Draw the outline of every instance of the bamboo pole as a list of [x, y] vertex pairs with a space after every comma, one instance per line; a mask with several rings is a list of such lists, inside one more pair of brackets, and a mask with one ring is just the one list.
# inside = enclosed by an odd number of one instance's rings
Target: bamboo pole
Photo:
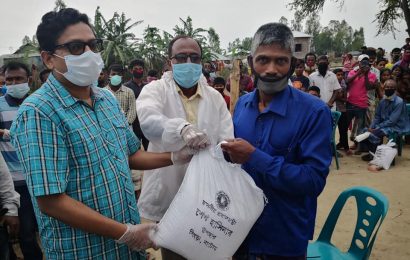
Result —
[[240, 81], [240, 61], [241, 60], [237, 59], [233, 61], [233, 69], [230, 75], [230, 111], [231, 115], [233, 115], [235, 106], [238, 99], [239, 99], [240, 87], [239, 89]]

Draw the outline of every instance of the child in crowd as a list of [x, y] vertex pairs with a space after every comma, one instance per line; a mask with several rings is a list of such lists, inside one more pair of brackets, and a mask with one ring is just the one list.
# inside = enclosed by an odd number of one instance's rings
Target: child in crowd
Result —
[[320, 98], [320, 88], [316, 86], [310, 86], [308, 89], [308, 93], [317, 97]]
[[340, 137], [339, 142], [336, 146], [337, 149], [343, 149], [347, 155], [351, 155], [354, 153], [349, 149], [348, 138], [348, 122], [346, 106], [347, 98], [347, 86], [344, 77], [344, 71], [339, 68], [332, 71], [336, 76], [341, 87], [341, 89], [338, 94], [336, 101], [336, 107], [337, 111], [341, 112], [341, 116], [338, 122], [339, 135]]
[[294, 87], [302, 91], [306, 92], [309, 87], [309, 78], [303, 75], [303, 74], [305, 67], [305, 63], [302, 59], [298, 59], [296, 60], [295, 69], [295, 75], [293, 75], [290, 79], [292, 83], [293, 87]]
[[225, 85], [225, 81], [224, 78], [220, 77], [215, 77], [213, 81], [213, 87], [219, 92], [220, 92], [224, 99], [227, 105], [227, 106], [229, 110], [230, 104], [230, 97], [224, 94]]

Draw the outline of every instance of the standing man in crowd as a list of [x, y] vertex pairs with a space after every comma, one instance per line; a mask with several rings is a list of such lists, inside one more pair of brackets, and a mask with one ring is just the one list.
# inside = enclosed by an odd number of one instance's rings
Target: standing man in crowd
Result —
[[10, 243], [9, 239], [17, 239], [20, 225], [18, 215], [18, 209], [20, 205], [20, 195], [15, 191], [13, 181], [9, 170], [6, 163], [3, 157], [1, 152], [0, 154], [0, 224], [2, 221], [2, 225], [0, 225], [0, 259], [5, 260], [9, 259], [10, 253], [9, 243]]
[[[10, 62], [4, 66], [5, 79], [7, 86], [7, 94], [0, 98], [0, 149], [6, 162], [8, 168], [13, 178], [15, 189], [20, 195], [20, 200], [21, 206], [18, 213], [20, 224], [20, 229], [18, 237], [21, 249], [25, 259], [42, 259], [42, 253], [36, 238], [37, 223], [35, 217], [32, 203], [30, 197], [29, 191], [23, 173], [23, 168], [15, 149], [10, 140], [9, 130], [13, 122], [16, 118], [22, 103], [26, 98], [30, 89], [29, 84], [31, 80], [29, 68], [24, 64], [17, 62]], [[11, 248], [10, 253], [14, 253]]]
[[[132, 61], [131, 61], [129, 65], [129, 69], [132, 75], [132, 79], [124, 84], [127, 87], [134, 91], [135, 100], [136, 98], [137, 100], [142, 90], [145, 85], [145, 82], [143, 82], [144, 73], [145, 65], [143, 60], [136, 59]], [[133, 130], [135, 134], [141, 141], [144, 148], [147, 152], [149, 141], [144, 135], [141, 129], [138, 117], [138, 115], [133, 124]]]
[[134, 93], [131, 89], [126, 87], [122, 85], [123, 71], [124, 71], [122, 65], [114, 64], [109, 67], [109, 84], [105, 88], [113, 93], [117, 100], [119, 104], [122, 111], [127, 119], [129, 125], [132, 126], [133, 123], [136, 117], [136, 106]]
[[241, 164], [254, 180], [257, 186], [263, 190], [269, 202], [242, 245], [234, 256], [235, 260], [242, 259], [305, 260], [308, 243], [313, 237], [317, 205], [317, 198], [324, 188], [332, 157], [330, 143], [332, 128], [331, 112], [325, 103], [292, 87], [287, 84], [295, 65], [293, 55], [294, 38], [290, 29], [285, 25], [278, 23], [269, 23], [260, 27], [253, 38], [248, 62], [255, 76], [256, 90], [240, 98], [236, 106], [233, 119], [236, 138], [222, 145], [223, 150], [229, 154], [232, 161]]
[[329, 64], [327, 56], [323, 55], [318, 58], [318, 70], [310, 74], [309, 78], [311, 86], [316, 86], [320, 88], [321, 98], [332, 110], [335, 110], [334, 103], [336, 99], [341, 88], [336, 76], [333, 72], [329, 70]]
[[305, 64], [304, 75], [307, 77], [309, 77], [309, 75], [316, 71], [317, 67], [316, 66], [316, 58], [317, 58], [315, 54], [311, 52], [305, 55]]
[[[369, 105], [368, 96], [368, 90], [374, 90], [376, 85], [377, 79], [376, 75], [370, 71], [370, 67], [369, 58], [367, 54], [363, 54], [358, 57], [359, 64], [358, 68], [350, 71], [348, 75], [347, 82], [347, 102], [346, 106], [347, 112], [347, 124], [348, 126], [354, 117], [357, 122], [358, 126], [356, 132], [351, 134], [361, 133], [365, 126], [365, 120], [367, 109]], [[356, 154], [360, 153], [359, 149]], [[355, 149], [359, 148], [355, 145]]]
[[396, 47], [397, 48], [393, 48], [390, 54], [391, 58], [391, 61], [385, 65], [385, 68], [392, 70], [393, 67], [395, 63], [397, 63], [401, 58], [401, 49]]
[[[154, 81], [144, 87], [137, 101], [137, 112], [143, 132], [150, 141], [149, 151], [159, 152], [164, 151], [176, 151], [187, 145], [194, 150], [203, 149], [210, 144], [215, 145], [224, 140], [233, 137], [233, 129], [232, 120], [222, 95], [213, 88], [207, 85], [202, 75], [201, 55], [202, 51], [200, 44], [189, 36], [177, 36], [168, 44], [168, 54], [171, 71], [165, 72], [160, 80]], [[160, 221], [180, 187], [188, 165], [182, 166], [175, 166], [149, 171], [145, 171], [142, 186], [142, 191], [138, 204], [142, 217], [155, 221]], [[162, 259], [183, 259], [182, 257], [171, 251], [162, 248]]]
[[96, 38], [87, 16], [70, 7], [46, 13], [42, 18], [36, 34], [45, 66], [53, 71], [48, 80], [42, 87], [25, 100], [11, 128], [12, 141], [22, 164], [38, 222], [43, 248], [47, 259], [143, 259], [137, 251], [155, 246], [148, 234], [157, 227], [152, 224], [141, 224], [137, 207], [129, 168], [138, 169], [151, 169], [189, 161], [191, 154], [181, 152], [154, 154], [139, 150], [140, 143], [131, 130], [114, 96], [106, 90], [93, 85], [98, 78], [104, 63], [99, 53], [102, 49], [102, 40]]

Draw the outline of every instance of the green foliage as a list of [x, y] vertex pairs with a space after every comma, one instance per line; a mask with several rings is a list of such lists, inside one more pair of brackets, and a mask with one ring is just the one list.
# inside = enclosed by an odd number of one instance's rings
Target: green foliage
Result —
[[229, 54], [234, 58], [244, 58], [250, 54], [251, 47], [252, 41], [252, 37], [245, 37], [245, 38], [241, 40], [238, 38], [237, 38], [232, 42], [228, 43], [228, 54]]
[[167, 55], [167, 47], [169, 42], [172, 38], [172, 35], [170, 35], [165, 32], [161, 35], [160, 29], [153, 27], [147, 26], [143, 33], [143, 40], [141, 44], [139, 44], [138, 52], [145, 61], [147, 66], [147, 68], [156, 69], [157, 71], [161, 71], [163, 66], [166, 61]]
[[65, 0], [56, 0], [55, 2], [55, 6], [53, 10], [57, 12], [61, 10], [62, 9], [67, 8], [67, 6], [64, 1]]
[[[379, 7], [379, 11], [376, 15], [375, 21], [377, 22], [378, 32], [377, 30], [377, 35], [391, 33], [395, 36], [395, 32], [398, 31], [395, 25], [404, 19], [406, 21], [407, 29], [406, 31], [410, 34], [410, 0], [378, 0]], [[299, 12], [304, 17], [317, 14], [320, 10], [321, 12], [326, 1], [327, 0], [293, 0], [289, 5], [291, 10], [295, 10]], [[332, 0], [333, 2], [338, 3], [341, 8], [344, 4], [344, 0]]]
[[117, 63], [125, 65], [132, 59], [134, 58], [138, 45], [137, 39], [134, 34], [130, 32], [132, 28], [142, 23], [142, 20], [131, 23], [131, 19], [125, 17], [124, 13], [120, 14], [114, 12], [113, 18], [106, 20], [100, 11], [100, 7], [97, 7], [95, 14], [94, 25], [96, 36], [104, 40], [104, 49], [102, 53], [102, 57], [106, 66], [108, 66], [113, 63]]
[[288, 26], [288, 19], [286, 17], [282, 16], [281, 17], [278, 22]]

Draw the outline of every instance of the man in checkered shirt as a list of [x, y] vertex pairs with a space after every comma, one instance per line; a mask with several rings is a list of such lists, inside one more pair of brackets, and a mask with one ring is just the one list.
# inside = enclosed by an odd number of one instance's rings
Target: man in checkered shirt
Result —
[[141, 259], [145, 258], [139, 253], [143, 249], [155, 246], [148, 234], [156, 228], [156, 224], [141, 224], [137, 207], [129, 168], [140, 169], [152, 169], [180, 163], [187, 163], [192, 155], [184, 151], [173, 153], [149, 153], [139, 150], [140, 143], [133, 133], [114, 96], [106, 90], [93, 86], [100, 73], [103, 63], [99, 53], [102, 49], [102, 41], [96, 38], [87, 16], [74, 9], [69, 8], [47, 13], [43, 17], [36, 34], [40, 46], [42, 59], [46, 67], [52, 71], [46, 83], [38, 90], [24, 101], [10, 130], [12, 141], [21, 162], [35, 211], [42, 243], [46, 258], [54, 260], [63, 259]]

